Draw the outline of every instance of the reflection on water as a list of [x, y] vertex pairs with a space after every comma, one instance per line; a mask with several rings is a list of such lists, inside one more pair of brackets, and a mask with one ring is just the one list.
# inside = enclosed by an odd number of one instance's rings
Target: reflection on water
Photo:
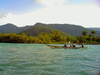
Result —
[[96, 75], [99, 71], [99, 59], [100, 49], [99, 45], [84, 45], [89, 47], [86, 49], [52, 49], [43, 44], [0, 44], [0, 75], [14, 75], [18, 74], [23, 75], [23, 74], [28, 75]]

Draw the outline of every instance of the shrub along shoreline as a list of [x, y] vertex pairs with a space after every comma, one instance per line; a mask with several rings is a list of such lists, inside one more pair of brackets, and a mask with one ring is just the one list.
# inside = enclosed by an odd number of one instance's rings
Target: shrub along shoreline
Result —
[[24, 33], [20, 34], [13, 33], [9, 34], [5, 33], [4, 34], [0, 34], [0, 43], [30, 43], [43, 44], [47, 44], [45, 43], [52, 44], [64, 44], [64, 43], [68, 44], [69, 42], [74, 43], [80, 44], [78, 43], [83, 42], [85, 44], [92, 44], [99, 45], [100, 43], [100, 36], [98, 37], [99, 36], [95, 36], [93, 35], [97, 33], [95, 31], [91, 31], [91, 35], [90, 33], [88, 36], [87, 31], [84, 30], [82, 33], [82, 36], [64, 36], [60, 35], [59, 31], [56, 31], [53, 33], [48, 34], [43, 32], [36, 37], [37, 36], [28, 36]]

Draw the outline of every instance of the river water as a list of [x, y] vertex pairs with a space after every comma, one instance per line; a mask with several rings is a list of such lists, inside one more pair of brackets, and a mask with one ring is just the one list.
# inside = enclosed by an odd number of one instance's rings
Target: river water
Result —
[[[0, 43], [0, 75], [99, 75], [100, 65], [100, 45], [84, 45], [89, 48], [85, 49], [52, 49], [44, 44], [16, 44]], [[57, 44], [52, 44], [55, 45], [59, 45]], [[63, 44], [58, 44], [61, 45]]]

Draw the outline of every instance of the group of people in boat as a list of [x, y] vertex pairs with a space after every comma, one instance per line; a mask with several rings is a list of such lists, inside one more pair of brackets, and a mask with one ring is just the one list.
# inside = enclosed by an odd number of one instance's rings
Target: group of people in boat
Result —
[[[70, 42], [70, 47], [76, 47], [76, 44], [75, 46], [72, 42], [72, 45]], [[80, 43], [81, 47], [85, 47], [84, 46], [82, 42]], [[64, 47], [67, 47], [66, 43], [65, 45], [64, 43]]]

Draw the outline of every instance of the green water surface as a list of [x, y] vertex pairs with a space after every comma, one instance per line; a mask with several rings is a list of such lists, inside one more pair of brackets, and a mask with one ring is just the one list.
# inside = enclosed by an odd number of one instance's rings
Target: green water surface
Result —
[[[16, 44], [0, 43], [0, 75], [98, 75], [99, 69], [100, 71], [100, 45], [84, 45], [89, 48], [85, 49], [52, 49], [47, 46], [44, 44]], [[57, 44], [52, 44], [55, 45], [59, 45]], [[58, 44], [61, 45], [63, 44]]]

